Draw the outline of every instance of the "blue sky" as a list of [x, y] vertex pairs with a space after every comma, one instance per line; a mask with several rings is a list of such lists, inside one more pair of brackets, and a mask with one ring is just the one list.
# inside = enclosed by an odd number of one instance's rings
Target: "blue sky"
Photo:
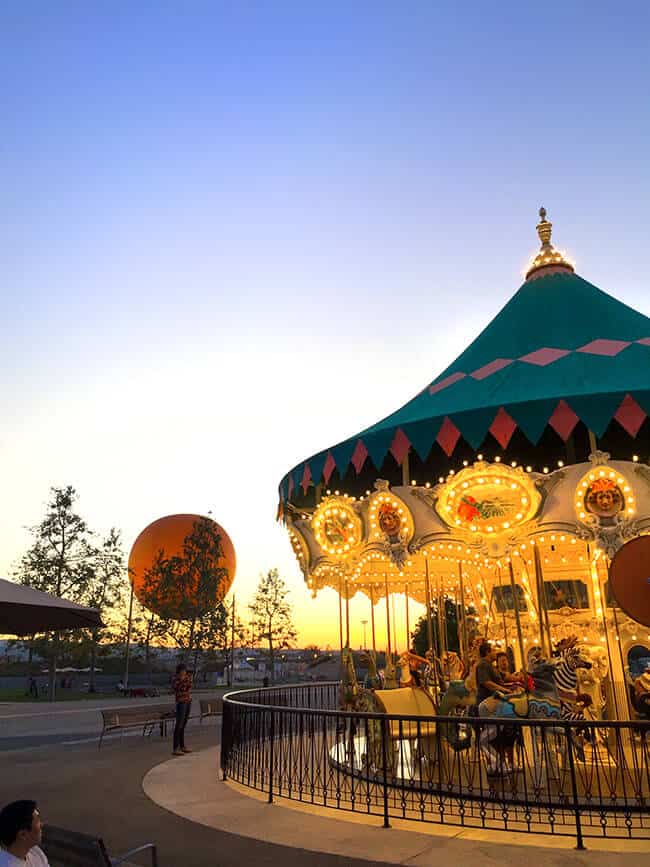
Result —
[[28, 540], [22, 527], [38, 522], [49, 485], [74, 484], [81, 494], [80, 509], [97, 529], [121, 526], [127, 547], [148, 522], [168, 512], [210, 510], [232, 535], [241, 561], [236, 588], [245, 599], [261, 570], [277, 564], [289, 580], [306, 639], [336, 642], [335, 599], [323, 596], [318, 625], [283, 533], [274, 523], [276, 484], [298, 460], [367, 426], [401, 405], [448, 364], [516, 290], [529, 257], [535, 252], [537, 209], [544, 203], [554, 224], [554, 241], [574, 257], [580, 274], [648, 315], [650, 308], [647, 271], [650, 129], [649, 7], [646, 3], [254, 2], [4, 3], [0, 12], [0, 167], [3, 298], [1, 357], [3, 503], [0, 507], [0, 572], [6, 574]]

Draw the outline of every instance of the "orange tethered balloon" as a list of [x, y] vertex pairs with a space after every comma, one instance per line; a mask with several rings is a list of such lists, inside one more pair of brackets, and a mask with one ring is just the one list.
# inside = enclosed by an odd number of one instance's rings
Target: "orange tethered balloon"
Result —
[[[183, 549], [186, 538], [192, 534], [198, 522], [208, 521], [219, 535], [222, 554], [217, 564], [218, 568], [226, 571], [217, 591], [215, 602], [220, 602], [228, 592], [233, 583], [236, 567], [236, 557], [233, 544], [227, 532], [218, 524], [210, 518], [192, 514], [177, 514], [161, 518], [148, 525], [137, 537], [130, 551], [128, 565], [130, 579], [136, 596], [142, 605], [155, 613], [161, 614], [151, 596], [151, 576], [147, 584], [147, 574], [152, 567], [155, 558], [162, 551], [165, 558], [169, 558], [183, 555]], [[167, 604], [165, 614], [169, 617], [169, 598]], [[178, 601], [179, 607], [184, 600], [179, 597]]]

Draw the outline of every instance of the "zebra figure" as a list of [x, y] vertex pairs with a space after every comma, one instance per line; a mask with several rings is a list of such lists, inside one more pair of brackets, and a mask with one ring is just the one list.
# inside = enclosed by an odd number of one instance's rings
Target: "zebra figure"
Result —
[[576, 671], [580, 668], [591, 669], [592, 663], [581, 655], [579, 646], [573, 645], [564, 650], [554, 670], [554, 682], [560, 704], [560, 719], [571, 721], [584, 720], [584, 713], [576, 709], [576, 704], [578, 692], [577, 676]]

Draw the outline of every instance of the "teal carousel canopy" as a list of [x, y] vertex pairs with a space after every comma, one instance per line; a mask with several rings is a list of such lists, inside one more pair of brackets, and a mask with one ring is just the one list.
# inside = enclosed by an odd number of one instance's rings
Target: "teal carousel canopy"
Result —
[[280, 503], [287, 503], [297, 489], [328, 482], [335, 469], [342, 478], [351, 464], [359, 475], [368, 459], [378, 470], [389, 452], [399, 465], [412, 448], [424, 462], [436, 441], [449, 458], [461, 439], [477, 450], [490, 432], [504, 450], [518, 429], [533, 446], [537, 444], [548, 425], [566, 442], [580, 421], [599, 438], [614, 419], [634, 439], [650, 411], [650, 319], [575, 274], [572, 266], [550, 243], [551, 227], [542, 208], [537, 229], [543, 245], [519, 290], [469, 347], [421, 392], [391, 415], [352, 437], [300, 463], [280, 482]]

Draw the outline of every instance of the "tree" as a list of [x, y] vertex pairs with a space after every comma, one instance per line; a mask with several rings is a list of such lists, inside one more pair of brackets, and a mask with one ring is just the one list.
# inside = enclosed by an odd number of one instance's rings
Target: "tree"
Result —
[[[105, 624], [110, 618], [110, 614], [122, 607], [127, 587], [125, 567], [125, 556], [121, 545], [120, 532], [113, 527], [100, 546], [94, 548], [92, 560], [92, 574], [85, 592], [85, 603], [91, 607], [98, 609]], [[105, 629], [97, 628], [90, 630], [90, 661], [89, 692], [95, 692], [95, 671], [98, 642], [110, 635], [110, 624]]]
[[277, 569], [273, 567], [265, 575], [261, 575], [255, 595], [249, 606], [252, 624], [257, 639], [266, 642], [272, 681], [275, 673], [275, 655], [278, 650], [288, 648], [296, 641], [297, 633], [292, 621], [292, 609], [286, 599], [289, 592]]
[[168, 556], [163, 549], [158, 551], [144, 577], [143, 603], [158, 616], [149, 617], [147, 645], [153, 636], [161, 640], [170, 638], [188, 659], [192, 658], [196, 670], [199, 654], [204, 650], [217, 646], [226, 616], [221, 597], [229, 572], [218, 564], [223, 558], [220, 533], [216, 524], [211, 519], [201, 518], [194, 522], [192, 530], [184, 540], [181, 555]]
[[[449, 649], [460, 653], [460, 647], [457, 626], [457, 606], [448, 598], [445, 602], [445, 630], [446, 634], [445, 645]], [[414, 629], [411, 633], [411, 639], [413, 648], [416, 653], [423, 656], [429, 647], [427, 615], [425, 613], [417, 622]], [[435, 610], [432, 616], [432, 624], [434, 648], [440, 648], [438, 620]]]
[[[50, 488], [51, 498], [47, 504], [45, 517], [40, 524], [30, 529], [35, 542], [22, 557], [14, 574], [21, 583], [74, 602], [83, 603], [94, 572], [94, 549], [92, 543], [92, 535], [83, 519], [75, 512], [75, 504], [79, 496], [72, 486]], [[56, 685], [56, 667], [62, 641], [60, 633], [56, 632], [48, 647], [49, 665], [50, 699], [54, 701]]]
[[234, 682], [234, 652], [236, 644], [244, 645], [246, 638], [246, 627], [236, 612], [235, 599], [234, 594], [231, 603], [225, 605], [225, 616], [217, 633], [217, 648], [220, 652], [224, 660], [228, 686], [232, 686]]

